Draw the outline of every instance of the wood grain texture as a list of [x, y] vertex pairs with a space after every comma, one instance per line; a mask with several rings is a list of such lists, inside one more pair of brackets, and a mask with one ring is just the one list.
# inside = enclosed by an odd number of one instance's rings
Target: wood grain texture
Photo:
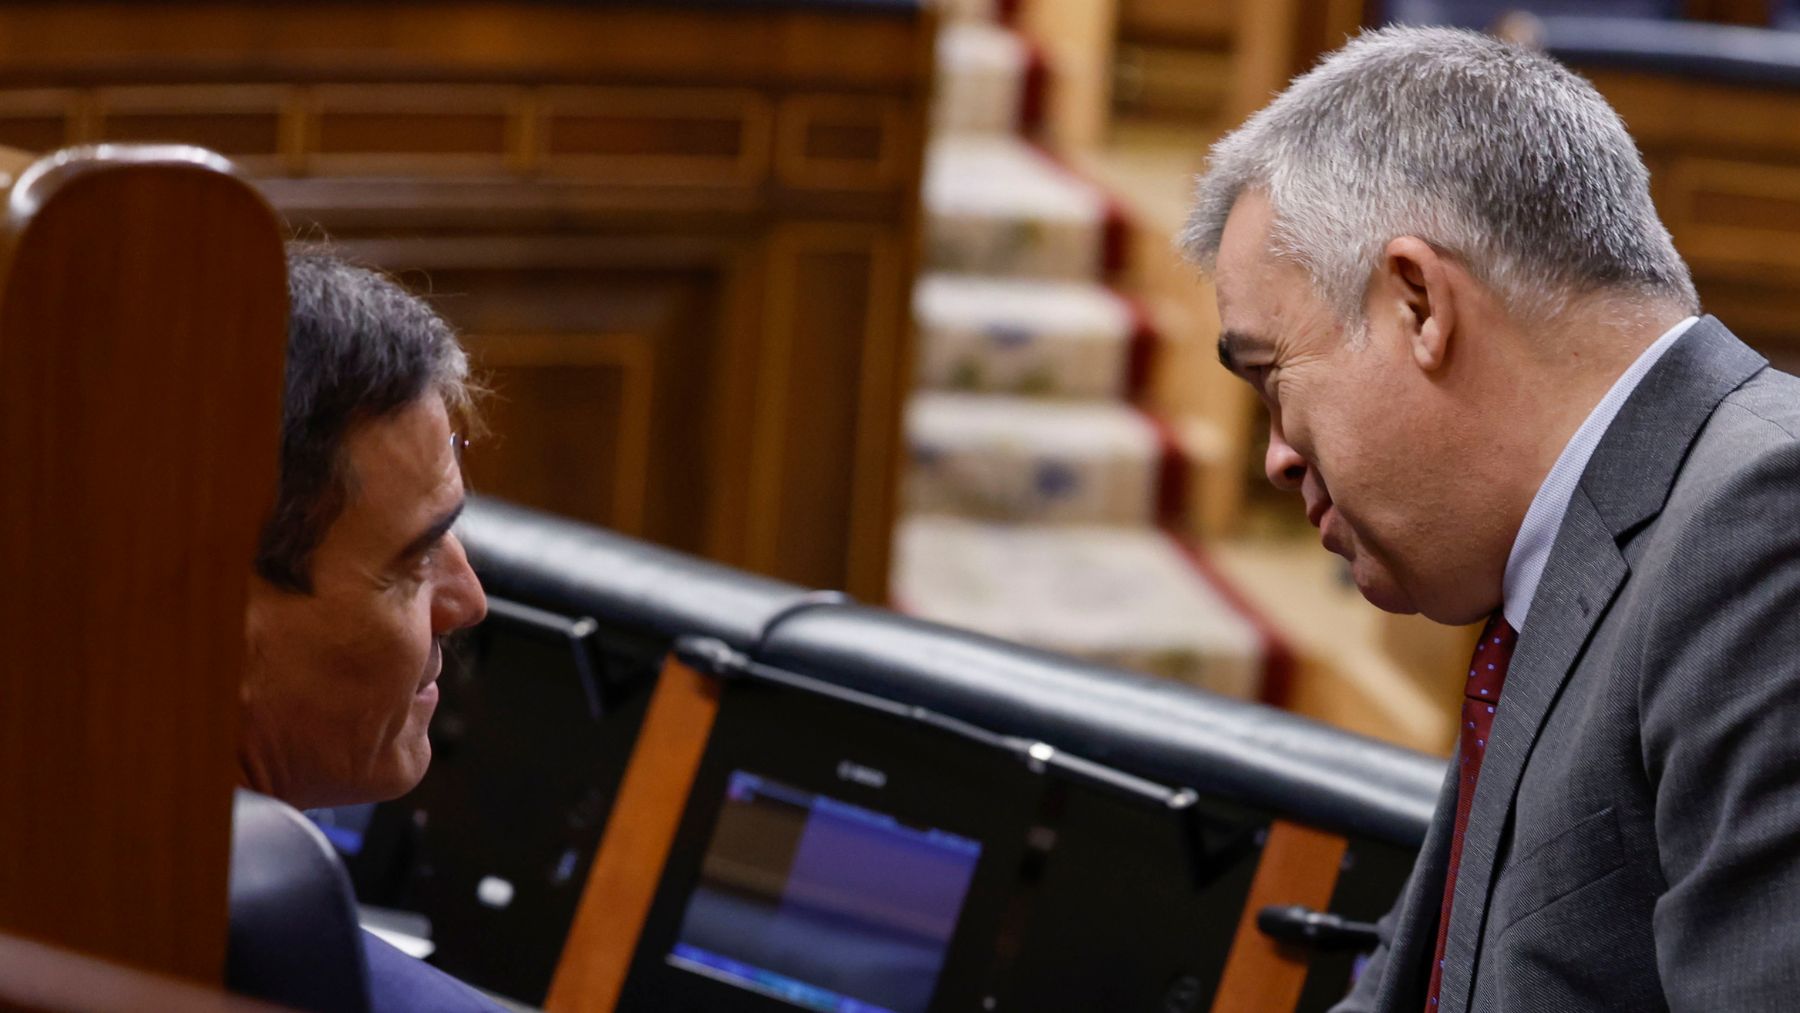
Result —
[[1682, 4], [1682, 15], [1688, 19], [1755, 27], [1767, 27], [1772, 23], [1775, 4], [1768, 0], [1685, 0]]
[[1338, 48], [1368, 20], [1371, 4], [1363, 0], [1265, 0], [1239, 4], [1235, 32], [1238, 75], [1226, 122], [1234, 125], [1264, 106], [1297, 75], [1311, 68], [1322, 55]]
[[243, 182], [176, 152], [136, 161], [129, 149], [110, 149], [22, 179], [13, 189], [0, 247], [0, 567], [0, 856], [0, 928], [167, 973], [216, 982], [222, 970], [245, 594], [258, 529], [273, 499], [286, 309], [285, 267], [279, 229], [267, 205]]
[[620, 81], [653, 83], [786, 80], [828, 87], [924, 88], [915, 76], [913, 40], [918, 17], [835, 11], [823, 8], [723, 7], [659, 4], [515, 4], [489, 0], [458, 0], [427, 4], [296, 0], [191, 3], [60, 0], [53, 4], [9, 4], [0, 9], [0, 81], [57, 80], [74, 70], [84, 75], [142, 79], [177, 75], [214, 81], [298, 78], [401, 81], [468, 80], [513, 75], [522, 79], [561, 79], [590, 75], [599, 66]]
[[1268, 905], [1301, 905], [1320, 911], [1328, 908], [1347, 844], [1345, 838], [1284, 821], [1272, 822], [1212, 1008], [1213, 1013], [1267, 1013], [1293, 1009], [1300, 997], [1307, 972], [1306, 953], [1281, 946], [1256, 927], [1256, 913]]
[[1581, 68], [1620, 114], [1643, 151], [1652, 173], [1652, 191], [1662, 218], [1691, 269], [1705, 310], [1715, 315], [1783, 369], [1800, 366], [1800, 328], [1793, 311], [1800, 278], [1800, 124], [1800, 94], [1784, 88], [1702, 80], [1671, 74]]
[[[912, 380], [909, 288], [915, 270], [926, 108], [933, 68], [933, 16], [929, 10], [834, 10], [822, 5], [581, 4], [268, 2], [63, 2], [50, 6], [0, 5], [0, 139], [165, 140], [215, 145], [240, 158], [284, 217], [303, 234], [323, 234], [433, 294], [445, 317], [494, 355], [505, 402], [496, 444], [473, 452], [486, 491], [792, 581], [847, 590], [868, 601], [885, 600], [903, 394]], [[596, 336], [623, 333], [643, 339], [629, 363], [597, 365], [589, 354]], [[546, 354], [530, 365], [500, 361], [515, 336], [539, 338]], [[649, 298], [664, 304], [654, 320], [613, 324], [613, 304], [640, 306]], [[807, 490], [785, 489], [786, 474], [755, 471], [771, 460], [802, 471]], [[775, 410], [781, 429], [763, 435], [752, 420]], [[794, 236], [823, 236], [830, 250], [801, 249]]]
[[718, 683], [671, 659], [666, 660], [569, 935], [545, 1006], [549, 1013], [607, 1013], [615, 1008], [672, 844], [718, 709]]
[[1239, 4], [1233, 0], [1112, 0], [1117, 4], [1118, 33], [1121, 38], [1154, 40], [1169, 43], [1194, 43], [1228, 45], [1234, 32]]
[[276, 1013], [277, 1007], [171, 977], [146, 972], [0, 933], [0, 1007], [9, 1010], [53, 1011], [81, 1010], [87, 1013], [138, 1013], [151, 1010], [180, 1010], [189, 1013]]
[[[464, 338], [473, 362], [491, 392], [484, 405], [485, 421], [496, 434], [497, 447], [468, 456], [469, 482], [519, 502], [530, 502], [564, 516], [585, 518], [632, 537], [643, 537], [650, 465], [655, 353], [650, 340], [641, 334], [477, 334]], [[588, 467], [569, 468], [572, 460], [586, 460]]]

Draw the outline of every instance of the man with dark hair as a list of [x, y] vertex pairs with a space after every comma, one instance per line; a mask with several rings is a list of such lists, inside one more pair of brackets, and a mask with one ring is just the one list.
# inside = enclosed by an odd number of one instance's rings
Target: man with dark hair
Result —
[[247, 616], [250, 663], [243, 689], [245, 731], [241, 753], [246, 784], [302, 808], [388, 800], [413, 788], [431, 759], [426, 729], [436, 703], [442, 638], [483, 618], [486, 599], [451, 528], [463, 505], [459, 430], [471, 418], [467, 360], [450, 329], [423, 302], [380, 275], [317, 252], [298, 250], [290, 257], [290, 318], [278, 500], [259, 547]]
[[[391, 799], [413, 788], [424, 775], [432, 753], [426, 731], [437, 702], [443, 637], [481, 621], [487, 608], [483, 592], [451, 528], [465, 503], [459, 451], [473, 417], [466, 356], [448, 326], [418, 299], [381, 275], [303, 246], [289, 251], [290, 321], [277, 501], [259, 546], [246, 615], [248, 666], [242, 688], [244, 728], [240, 750], [243, 784], [302, 809]], [[496, 1009], [464, 985], [370, 937], [364, 937], [373, 1009]]]

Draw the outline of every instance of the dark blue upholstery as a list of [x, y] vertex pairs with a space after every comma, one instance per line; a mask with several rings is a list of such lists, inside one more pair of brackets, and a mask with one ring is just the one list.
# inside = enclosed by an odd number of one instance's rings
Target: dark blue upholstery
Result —
[[1772, 29], [1685, 20], [1680, 0], [1388, 0], [1375, 11], [1377, 21], [1489, 29], [1508, 13], [1527, 13], [1536, 16], [1535, 41], [1561, 60], [1578, 68], [1608, 68], [1781, 87], [1800, 87], [1800, 31], [1800, 0], [1784, 0], [1772, 8]]
[[732, 569], [600, 529], [486, 497], [473, 497], [458, 530], [488, 594], [565, 614], [591, 616], [602, 622], [665, 640], [689, 633], [715, 637], [738, 649], [752, 648], [772, 619], [809, 598], [805, 589]]
[[1422, 25], [1429, 24], [1484, 29], [1493, 25], [1501, 16], [1513, 12], [1525, 12], [1540, 16], [1579, 15], [1605, 19], [1620, 17], [1637, 18], [1678, 18], [1682, 12], [1680, 0], [1512, 0], [1388, 0], [1379, 6], [1377, 13], [1380, 21]]
[[235, 800], [229, 890], [230, 916], [226, 984], [230, 990], [312, 1013], [367, 1013], [370, 1008], [367, 997], [367, 973], [351, 884], [334, 850], [313, 823], [283, 802], [242, 789]]
[[502, 1008], [457, 979], [397, 949], [374, 935], [364, 932], [361, 941], [368, 972], [368, 1010], [372, 1013], [504, 1013]]
[[1800, 32], [1690, 22], [1562, 16], [1541, 18], [1541, 41], [1546, 50], [1568, 64], [1580, 68], [1617, 68], [1671, 76], [1699, 78], [1787, 88], [1800, 87]]
[[406, 954], [359, 928], [351, 884], [334, 849], [310, 819], [280, 801], [242, 789], [236, 795], [230, 881], [230, 922], [226, 982], [229, 990], [311, 1013], [498, 1013], [502, 1008], [452, 977]]

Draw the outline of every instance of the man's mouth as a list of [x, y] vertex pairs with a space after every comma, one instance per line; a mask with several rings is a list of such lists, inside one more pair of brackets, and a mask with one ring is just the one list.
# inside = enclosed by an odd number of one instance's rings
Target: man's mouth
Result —
[[1317, 516], [1313, 523], [1320, 531], [1320, 542], [1323, 548], [1346, 559], [1351, 559], [1352, 555], [1342, 537], [1343, 532], [1339, 530], [1340, 525], [1333, 523], [1339, 516], [1332, 503], [1328, 503], [1317, 511]]
[[1309, 507], [1307, 513], [1307, 519], [1312, 527], [1321, 528], [1325, 516], [1333, 505], [1330, 499], [1325, 499]]
[[434, 686], [442, 671], [442, 656], [441, 643], [434, 638], [426, 670], [428, 674], [415, 690], [415, 695], [422, 695]]

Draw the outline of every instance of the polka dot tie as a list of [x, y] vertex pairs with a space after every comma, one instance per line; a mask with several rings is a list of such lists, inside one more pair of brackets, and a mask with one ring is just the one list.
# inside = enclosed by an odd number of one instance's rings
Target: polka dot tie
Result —
[[1488, 622], [1475, 649], [1466, 681], [1463, 707], [1458, 764], [1459, 786], [1453, 836], [1440, 916], [1440, 924], [1426, 1007], [1427, 1013], [1434, 1013], [1438, 1007], [1448, 928], [1462, 850], [1480, 768], [1486, 751], [1502, 687], [1518, 636], [1501, 614], [1496, 613]]

